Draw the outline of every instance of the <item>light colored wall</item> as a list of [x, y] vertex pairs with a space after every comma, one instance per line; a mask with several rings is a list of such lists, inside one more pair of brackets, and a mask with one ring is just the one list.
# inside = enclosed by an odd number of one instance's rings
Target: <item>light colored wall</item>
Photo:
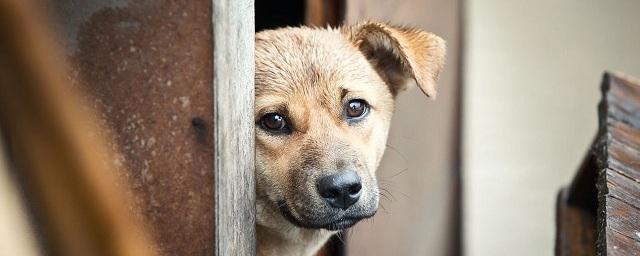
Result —
[[378, 173], [379, 185], [391, 194], [390, 199], [382, 199], [380, 209], [374, 218], [359, 224], [347, 234], [348, 255], [448, 255], [453, 217], [452, 186], [456, 166], [455, 159], [457, 125], [456, 118], [459, 75], [458, 71], [459, 21], [458, 0], [349, 0], [347, 4], [347, 24], [366, 19], [372, 19], [416, 26], [443, 37], [448, 42], [448, 52], [447, 63], [439, 81], [440, 90], [436, 101], [428, 99], [416, 88], [403, 93], [398, 97], [386, 152]]
[[536, 256], [553, 254], [554, 238], [555, 196], [560, 187], [568, 183], [586, 152], [596, 131], [596, 106], [600, 96], [599, 88], [602, 72], [607, 69], [624, 71], [631, 75], [640, 76], [640, 1], [632, 0], [605, 1], [589, 0], [547, 0], [525, 1], [501, 0], [467, 0], [466, 12], [464, 103], [464, 203], [465, 249], [468, 255], [509, 255]]

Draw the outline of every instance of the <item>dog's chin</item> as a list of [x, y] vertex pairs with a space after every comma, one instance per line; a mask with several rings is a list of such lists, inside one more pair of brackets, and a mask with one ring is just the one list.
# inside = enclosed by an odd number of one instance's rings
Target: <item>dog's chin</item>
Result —
[[343, 218], [343, 219], [333, 222], [323, 226], [322, 228], [331, 231], [339, 231], [350, 228], [364, 218], [358, 218], [354, 219], [350, 218]]
[[325, 229], [331, 231], [339, 231], [350, 228], [360, 221], [360, 220], [372, 217], [375, 213], [375, 212], [368, 214], [352, 216], [343, 216], [333, 221], [324, 223], [317, 223], [308, 221], [304, 221], [297, 218], [293, 215], [289, 206], [283, 201], [278, 201], [278, 207], [285, 219], [296, 226], [303, 228], [310, 229]]

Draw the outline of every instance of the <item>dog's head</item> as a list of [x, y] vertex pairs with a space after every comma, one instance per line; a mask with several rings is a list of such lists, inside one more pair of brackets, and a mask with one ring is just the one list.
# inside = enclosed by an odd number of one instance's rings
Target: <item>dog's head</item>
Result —
[[[370, 22], [338, 29], [288, 28], [261, 32], [256, 35], [256, 96], [255, 119], [256, 124], [257, 196], [258, 204], [275, 209], [290, 222], [301, 227], [334, 230], [348, 228], [361, 219], [373, 216], [378, 207], [379, 193], [374, 172], [383, 156], [396, 94], [415, 83], [427, 96], [435, 97], [437, 76], [443, 66], [445, 51], [444, 40], [434, 35], [420, 30]], [[259, 209], [257, 213], [258, 224], [263, 224], [276, 216], [267, 216]]]

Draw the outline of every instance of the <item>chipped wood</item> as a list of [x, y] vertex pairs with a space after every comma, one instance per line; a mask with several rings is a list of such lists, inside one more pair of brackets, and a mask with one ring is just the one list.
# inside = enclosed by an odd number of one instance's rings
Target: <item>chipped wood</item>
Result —
[[640, 255], [640, 111], [640, 84], [629, 78], [622, 75], [607, 73], [604, 77], [602, 87], [603, 97], [599, 107], [599, 131], [595, 149], [598, 153], [599, 175], [597, 184], [598, 190], [598, 225], [597, 254], [602, 255]]
[[[620, 74], [606, 73], [603, 78], [602, 87], [602, 99], [599, 105], [599, 130], [588, 159], [593, 159], [591, 164], [583, 164], [569, 191], [562, 190], [558, 200], [556, 255], [640, 255], [640, 85], [636, 80]], [[587, 234], [577, 233], [592, 225], [588, 222], [581, 222], [585, 215], [571, 214], [575, 207], [588, 211], [590, 217], [595, 215], [596, 227]], [[597, 209], [593, 208], [585, 198], [593, 198], [597, 196]], [[595, 247], [595, 251], [582, 250]], [[578, 200], [571, 201], [570, 197]]]

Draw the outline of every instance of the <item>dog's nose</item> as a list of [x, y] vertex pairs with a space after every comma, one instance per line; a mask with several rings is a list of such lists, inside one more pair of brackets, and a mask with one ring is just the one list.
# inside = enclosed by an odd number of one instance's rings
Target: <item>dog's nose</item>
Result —
[[345, 210], [357, 202], [360, 196], [362, 187], [359, 175], [353, 171], [347, 171], [321, 178], [318, 183], [318, 190], [320, 195], [333, 207]]

